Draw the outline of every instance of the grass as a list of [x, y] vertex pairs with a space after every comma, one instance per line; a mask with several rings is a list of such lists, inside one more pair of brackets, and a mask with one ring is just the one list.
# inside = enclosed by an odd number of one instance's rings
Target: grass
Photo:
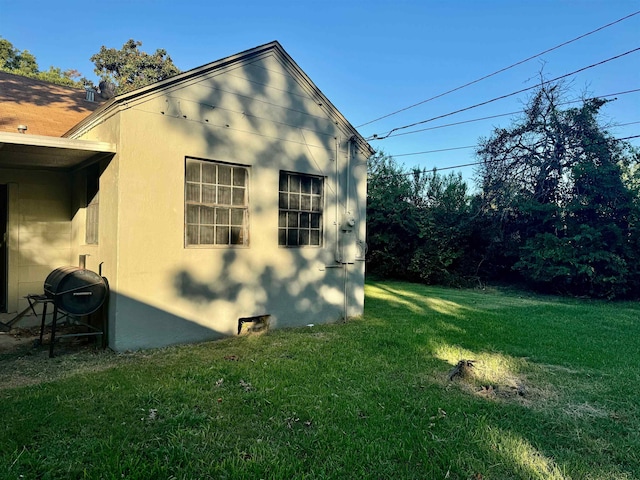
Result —
[[[639, 379], [640, 304], [610, 303], [532, 296], [498, 291], [456, 290], [392, 282], [369, 282], [365, 316], [346, 323], [272, 331], [266, 335], [231, 338], [211, 343], [123, 354], [83, 351], [47, 359], [45, 351], [4, 355], [0, 361], [0, 396], [3, 427], [0, 431], [0, 478], [13, 479], [152, 479], [413, 478], [446, 479], [640, 479], [640, 401], [637, 396]], [[448, 381], [448, 374], [459, 359], [474, 360], [473, 375]]]

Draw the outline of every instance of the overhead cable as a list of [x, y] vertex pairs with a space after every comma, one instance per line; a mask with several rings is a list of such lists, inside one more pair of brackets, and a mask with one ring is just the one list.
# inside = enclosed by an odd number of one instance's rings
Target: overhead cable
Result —
[[560, 76], [550, 80], [546, 80], [532, 86], [482, 102], [460, 109], [424, 120], [416, 122], [403, 126], [394, 128], [383, 135], [374, 134], [373, 136], [367, 138], [367, 140], [380, 139], [380, 140], [388, 138], [394, 132], [433, 121], [466, 111], [498, 101], [542, 86], [568, 77], [584, 71], [620, 58], [635, 52], [640, 51], [640, 47], [633, 49], [620, 54]]
[[[390, 138], [418, 133], [426, 131], [444, 128], [454, 126], [470, 123], [491, 119], [523, 113], [521, 109], [520, 111], [508, 112], [506, 113], [483, 117], [457, 122], [419, 129], [407, 132], [403, 132], [390, 135], [384, 138]], [[599, 95], [588, 98], [590, 99], [614, 97], [626, 94], [640, 92], [640, 88], [631, 90], [604, 95]], [[584, 101], [584, 99], [580, 99], [559, 103], [558, 106], [582, 102]], [[383, 138], [373, 138], [368, 141], [385, 139]]]
[[534, 59], [586, 37], [592, 34], [614, 25], [634, 16], [640, 14], [640, 10], [635, 12], [603, 26], [560, 44], [520, 61], [489, 74], [475, 80], [442, 93], [427, 99], [382, 116], [357, 126], [356, 128], [362, 127], [397, 114], [423, 104], [472, 85]]
[[[502, 160], [500, 159], [486, 161], [479, 161], [451, 166], [445, 167], [434, 167], [430, 169], [425, 168], [417, 170], [420, 173], [424, 173], [436, 171], [449, 170], [466, 167], [480, 165], [484, 163], [490, 163]], [[384, 175], [380, 177], [384, 179], [402, 176], [414, 175], [417, 171], [413, 170], [409, 172], [400, 173], [389, 175]], [[613, 141], [624, 141], [632, 139], [640, 138], [640, 135], [633, 135], [631, 136], [610, 139]], [[477, 144], [473, 146], [452, 148], [450, 149], [436, 150], [429, 152], [418, 152], [421, 153], [430, 153], [449, 150], [453, 150], [465, 148], [474, 148], [479, 146]], [[399, 155], [389, 155], [392, 157], [407, 155], [414, 155], [412, 154], [403, 154]], [[640, 122], [630, 122], [633, 123], [640, 123]], [[627, 123], [622, 125], [628, 125]]]

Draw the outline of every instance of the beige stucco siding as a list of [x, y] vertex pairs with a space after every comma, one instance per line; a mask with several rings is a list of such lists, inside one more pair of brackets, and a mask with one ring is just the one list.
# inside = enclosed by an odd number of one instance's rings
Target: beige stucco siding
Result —
[[[99, 165], [99, 219], [98, 244], [86, 244], [86, 169], [79, 169], [73, 173], [73, 196], [74, 214], [72, 222], [72, 258], [75, 264], [80, 255], [86, 255], [86, 268], [96, 272], [101, 272], [108, 282], [111, 289], [117, 289], [118, 275], [118, 239], [119, 217], [119, 155], [102, 160]], [[116, 144], [120, 144], [120, 117], [116, 115], [105, 119], [84, 135], [82, 139], [91, 140], [98, 140]], [[110, 342], [115, 338], [117, 330], [116, 314], [117, 310], [117, 297], [111, 294], [108, 305], [108, 337]]]
[[[123, 105], [118, 117], [118, 154], [105, 171], [100, 187], [101, 245], [95, 252], [95, 261], [102, 262], [113, 291], [110, 315], [110, 346], [119, 350], [202, 340], [236, 333], [239, 318], [269, 314], [274, 327], [334, 321], [344, 314], [346, 290], [349, 316], [362, 313], [363, 304], [364, 262], [357, 260], [344, 267], [336, 261], [337, 237], [343, 233], [336, 227], [343, 219], [347, 205], [356, 219], [355, 236], [364, 241], [365, 229], [366, 168], [364, 155], [349, 145], [349, 135], [329, 114], [310, 86], [298, 79], [279, 59], [269, 55], [255, 61], [212, 74]], [[249, 245], [245, 247], [184, 247], [185, 157], [244, 165], [249, 170]], [[319, 176], [324, 179], [323, 247], [283, 248], [278, 246], [278, 187], [280, 170]], [[94, 128], [82, 137], [107, 141]], [[109, 254], [102, 247], [114, 241]], [[103, 213], [108, 219], [109, 227], [103, 226]], [[108, 230], [109, 240], [103, 239], [103, 229]]]
[[19, 311], [28, 306], [25, 295], [43, 293], [43, 284], [46, 277], [54, 268], [70, 264], [71, 258], [71, 182], [69, 173], [30, 170], [0, 169], [0, 182], [9, 186], [8, 219], [8, 313]]

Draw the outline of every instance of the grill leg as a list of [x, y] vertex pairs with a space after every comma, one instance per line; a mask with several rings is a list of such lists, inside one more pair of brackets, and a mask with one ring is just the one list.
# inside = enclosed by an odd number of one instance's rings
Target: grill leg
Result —
[[50, 347], [49, 358], [53, 358], [54, 356], [54, 347], [56, 328], [57, 323], [58, 309], [57, 304], [56, 306], [54, 302], [53, 318], [52, 321], [51, 328]]
[[43, 345], [43, 337], [45, 326], [46, 317], [47, 309], [47, 305], [48, 301], [43, 303], [43, 308], [41, 324], [40, 336], [39, 341], [39, 345]]

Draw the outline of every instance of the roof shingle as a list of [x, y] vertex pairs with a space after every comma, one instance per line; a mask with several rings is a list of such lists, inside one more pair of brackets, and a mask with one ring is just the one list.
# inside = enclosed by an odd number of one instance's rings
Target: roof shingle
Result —
[[[86, 100], [86, 92], [82, 89], [62, 86], [5, 72], [0, 72], [0, 131], [6, 132], [17, 133], [18, 124], [28, 126], [27, 134], [60, 137], [79, 122], [85, 118], [100, 106], [100, 102], [93, 102]], [[96, 100], [101, 98], [96, 94]]]

